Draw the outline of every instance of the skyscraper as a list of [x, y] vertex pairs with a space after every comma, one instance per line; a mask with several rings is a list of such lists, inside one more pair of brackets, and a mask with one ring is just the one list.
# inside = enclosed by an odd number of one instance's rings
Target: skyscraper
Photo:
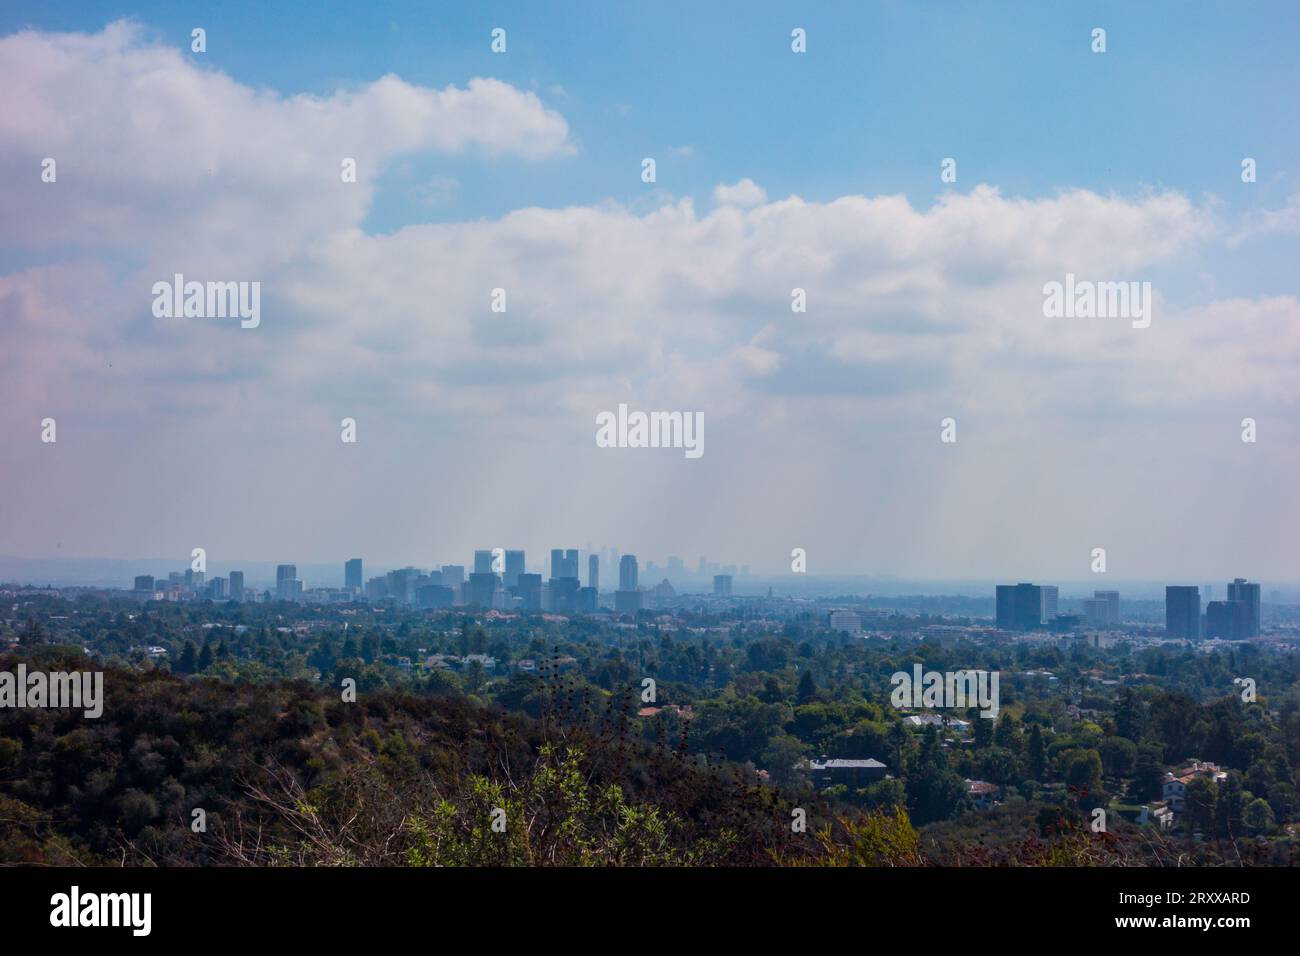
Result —
[[345, 587], [360, 590], [363, 586], [363, 566], [362, 559], [358, 558], [349, 559], [345, 564]]
[[232, 571], [229, 576], [229, 588], [231, 600], [241, 602], [245, 599], [244, 588], [244, 573], [241, 571]]
[[550, 610], [560, 613], [572, 614], [578, 610], [578, 603], [579, 581], [577, 577], [565, 577], [561, 578], [551, 578], [549, 582]]
[[713, 583], [713, 591], [715, 595], [723, 596], [732, 594], [732, 587], [733, 579], [731, 575], [720, 574], [714, 576]]
[[134, 590], [140, 592], [154, 592], [154, 578], [150, 575], [144, 575], [142, 576], [136, 576], [134, 580]]
[[1227, 595], [1228, 601], [1241, 601], [1245, 606], [1245, 631], [1240, 638], [1259, 637], [1260, 627], [1260, 600], [1261, 588], [1258, 583], [1250, 583], [1242, 578], [1236, 578], [1233, 582], [1227, 585]]
[[498, 578], [493, 572], [472, 572], [469, 577], [469, 586], [466, 603], [470, 605], [476, 605], [485, 609], [492, 609], [494, 594], [498, 584]]
[[1030, 583], [1020, 583], [1016, 585], [996, 585], [996, 624], [999, 629], [1008, 630], [1027, 630], [1041, 627], [1043, 622], [1043, 604], [1042, 589]]
[[533, 610], [541, 609], [542, 583], [542, 576], [537, 573], [520, 573], [517, 585], [517, 591], [521, 601], [522, 609]]
[[565, 578], [572, 578], [577, 579], [579, 575], [579, 553], [577, 549], [551, 549], [551, 577], [556, 579]]
[[509, 588], [518, 586], [519, 576], [525, 572], [525, 552], [521, 550], [506, 550], [504, 557], [504, 587]]
[[595, 554], [590, 554], [588, 561], [588, 586], [599, 593], [599, 557]]
[[474, 555], [473, 574], [488, 574], [493, 573], [492, 562], [492, 550], [475, 550]]
[[635, 591], [638, 586], [638, 564], [635, 555], [628, 554], [621, 557], [619, 568], [619, 591]]
[[638, 588], [638, 566], [636, 556], [628, 554], [621, 557], [619, 565], [619, 588], [615, 595], [615, 608], [620, 613], [635, 614], [642, 607], [642, 596]]
[[1118, 626], [1120, 620], [1119, 605], [1119, 592], [1112, 590], [1099, 590], [1094, 592], [1094, 599], [1105, 602], [1105, 613], [1103, 622], [1105, 626], [1112, 627]]
[[615, 594], [615, 608], [618, 613], [625, 614], [635, 614], [641, 609], [643, 599], [641, 590], [624, 590], [620, 589]]
[[301, 591], [301, 583], [297, 578], [296, 566], [288, 564], [277, 565], [276, 578], [276, 596], [278, 600], [287, 601], [295, 600]]
[[1196, 641], [1200, 635], [1200, 595], [1197, 586], [1166, 586], [1166, 632], [1170, 637]]
[[1044, 623], [1050, 622], [1057, 617], [1058, 609], [1059, 588], [1055, 586], [1040, 586], [1040, 620]]
[[1250, 620], [1250, 609], [1246, 602], [1240, 600], [1208, 601], [1206, 608], [1205, 637], [1229, 640], [1242, 640], [1249, 636]]

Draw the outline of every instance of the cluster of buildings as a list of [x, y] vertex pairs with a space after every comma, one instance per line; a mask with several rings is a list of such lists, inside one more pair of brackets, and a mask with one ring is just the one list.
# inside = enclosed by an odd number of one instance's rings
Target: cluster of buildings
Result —
[[[1260, 636], [1260, 585], [1239, 577], [1227, 585], [1227, 600], [1207, 602], [1204, 614], [1201, 609], [1201, 587], [1180, 585], [1166, 587], [1166, 631], [1169, 638], [1191, 640], [1209, 639], [1242, 640]], [[1118, 591], [1099, 590], [1083, 601], [1081, 614], [1063, 614], [1058, 611], [1058, 587], [1019, 582], [1018, 585], [996, 585], [996, 625], [999, 630], [1010, 631], [1050, 630], [1068, 631], [1081, 626], [1109, 629], [1118, 627], [1120, 620], [1120, 596]]]
[[[1196, 586], [1171, 586], [1166, 588], [1166, 629], [1170, 636], [1190, 640], [1201, 639], [1243, 640], [1260, 636], [1260, 584], [1237, 578], [1227, 585], [1227, 601], [1208, 601], [1202, 615], [1200, 589]], [[1206, 587], [1207, 597], [1211, 591]]]
[[[472, 571], [461, 565], [445, 565], [433, 570], [407, 567], [365, 580], [361, 558], [350, 559], [344, 565], [344, 588], [306, 588], [294, 564], [277, 565], [275, 588], [258, 593], [245, 587], [243, 571], [209, 579], [200, 571], [172, 572], [166, 579], [145, 575], [135, 577], [133, 593], [142, 600], [185, 600], [286, 601], [306, 603], [346, 602], [363, 599], [376, 603], [391, 602], [423, 609], [466, 606], [498, 610], [541, 610], [563, 613], [592, 613], [609, 606], [619, 613], [636, 614], [648, 595], [655, 604], [677, 595], [667, 580], [647, 591], [640, 586], [637, 556], [625, 554], [618, 559], [618, 589], [602, 594], [600, 587], [600, 559], [595, 553], [588, 556], [585, 582], [581, 579], [579, 552], [575, 549], [552, 549], [549, 577], [527, 571], [524, 550], [475, 550]], [[732, 575], [719, 574], [714, 577], [714, 594], [731, 594]]]

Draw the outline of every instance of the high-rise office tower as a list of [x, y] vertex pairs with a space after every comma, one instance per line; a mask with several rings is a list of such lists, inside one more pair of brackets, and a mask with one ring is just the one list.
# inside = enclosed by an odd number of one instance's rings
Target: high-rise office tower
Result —
[[1242, 640], [1249, 636], [1250, 620], [1250, 609], [1246, 602], [1239, 600], [1209, 601], [1206, 606], [1205, 637], [1229, 640]]
[[619, 591], [635, 591], [638, 586], [638, 564], [635, 555], [628, 554], [621, 557], [619, 568]]
[[245, 599], [244, 580], [244, 573], [241, 571], [232, 571], [229, 576], [229, 587], [231, 600], [241, 602]]
[[1241, 601], [1245, 606], [1245, 632], [1240, 638], [1259, 637], [1260, 627], [1260, 602], [1261, 586], [1257, 583], [1249, 583], [1246, 579], [1236, 578], [1233, 582], [1227, 585], [1227, 595], [1228, 601]]
[[363, 586], [363, 566], [362, 559], [358, 558], [349, 559], [345, 564], [345, 587], [360, 590]]
[[1166, 630], [1169, 637], [1196, 641], [1200, 636], [1200, 595], [1197, 586], [1166, 586]]
[[[713, 581], [715, 595], [723, 596], [732, 594], [732, 587], [733, 579], [731, 575], [715, 575]], [[653, 578], [648, 579], [653, 581]]]
[[522, 609], [535, 610], [542, 609], [542, 575], [537, 573], [520, 573], [517, 585], [517, 591], [521, 601]]
[[572, 578], [577, 579], [579, 575], [579, 553], [577, 549], [551, 549], [551, 577], [556, 579], [563, 578]]
[[1058, 606], [1059, 590], [1058, 586], [1040, 586], [1040, 618], [1042, 622], [1046, 623], [1055, 619], [1058, 613]]
[[1094, 599], [1104, 602], [1105, 610], [1103, 621], [1104, 626], [1111, 627], [1117, 627], [1120, 619], [1119, 610], [1119, 592], [1112, 590], [1099, 590], [1094, 592]]
[[470, 574], [468, 593], [465, 603], [487, 609], [492, 609], [495, 591], [498, 585], [498, 579], [496, 575], [490, 572], [475, 572]]
[[144, 575], [142, 576], [136, 576], [134, 580], [134, 590], [140, 592], [154, 592], [154, 578], [150, 575]]
[[474, 553], [474, 574], [488, 574], [493, 573], [492, 564], [492, 559], [493, 555], [491, 550], [476, 550]]
[[294, 600], [299, 589], [295, 586], [298, 584], [296, 566], [288, 564], [277, 565], [276, 578], [276, 597], [280, 600]]
[[465, 576], [465, 570], [464, 566], [452, 565], [441, 565], [442, 581], [442, 585], [454, 588], [458, 588], [464, 584]]
[[599, 559], [597, 554], [590, 554], [588, 560], [588, 586], [598, 593], [599, 589]]
[[1108, 603], [1103, 599], [1095, 597], [1091, 599], [1083, 599], [1082, 604], [1084, 618], [1087, 625], [1095, 627], [1107, 627]]
[[504, 586], [509, 588], [518, 586], [519, 576], [525, 572], [525, 552], [521, 550], [506, 550], [504, 557]]
[[1020, 583], [1016, 585], [996, 585], [996, 624], [999, 629], [1008, 630], [1029, 630], [1041, 627], [1043, 622], [1043, 604], [1042, 589], [1030, 583]]
[[452, 589], [435, 583], [416, 586], [416, 607], [420, 609], [427, 609], [452, 607], [454, 595]]
[[551, 578], [549, 582], [550, 610], [560, 613], [572, 614], [578, 611], [578, 593], [580, 589], [578, 577]]

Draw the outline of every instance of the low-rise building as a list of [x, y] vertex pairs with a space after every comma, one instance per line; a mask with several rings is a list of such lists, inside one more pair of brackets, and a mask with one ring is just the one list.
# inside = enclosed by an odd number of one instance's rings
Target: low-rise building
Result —
[[862, 787], [882, 779], [887, 775], [887, 765], [872, 758], [830, 758], [824, 755], [817, 759], [805, 761], [802, 765], [810, 774], [813, 781], [819, 786], [842, 784], [851, 787]]
[[1206, 777], [1216, 786], [1226, 780], [1227, 774], [1215, 764], [1194, 759], [1190, 765], [1177, 772], [1166, 773], [1162, 788], [1162, 797], [1174, 813], [1185, 813], [1185, 801], [1188, 784], [1198, 776]]
[[966, 796], [977, 810], [989, 809], [998, 804], [1000, 795], [1000, 788], [995, 784], [986, 781], [965, 779]]

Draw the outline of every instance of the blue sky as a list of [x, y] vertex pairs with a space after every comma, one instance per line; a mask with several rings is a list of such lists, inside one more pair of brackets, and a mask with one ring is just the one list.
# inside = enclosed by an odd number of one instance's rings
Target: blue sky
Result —
[[[936, 165], [945, 155], [959, 158], [959, 187], [986, 181], [1020, 197], [1047, 194], [1066, 186], [1124, 193], [1166, 188], [1196, 196], [1209, 191], [1241, 205], [1276, 203], [1298, 187], [1289, 163], [1299, 147], [1300, 5], [1292, 3], [694, 3], [447, 3], [323, 4], [320, 11], [273, 3], [34, 3], [18, 0], [0, 8], [0, 28], [96, 31], [112, 20], [133, 16], [165, 42], [186, 46], [193, 25], [209, 30], [208, 64], [249, 85], [324, 95], [392, 72], [413, 83], [440, 87], [484, 74], [534, 91], [569, 120], [580, 153], [541, 166], [504, 159], [484, 165], [478, 156], [405, 164], [412, 180], [435, 174], [461, 181], [454, 200], [419, 214], [428, 218], [490, 217], [524, 205], [584, 204], [606, 198], [633, 202], [646, 191], [636, 175], [642, 156], [657, 157], [661, 190], [704, 198], [716, 183], [749, 176], [773, 194], [825, 199], [849, 193], [901, 193], [924, 205], [940, 190]], [[369, 227], [385, 231], [410, 220], [412, 212], [395, 188], [370, 218]], [[1239, 163], [1244, 154], [1260, 160], [1260, 182], [1248, 193], [1239, 188]], [[495, 25], [508, 30], [508, 54], [491, 54], [487, 35]], [[791, 27], [808, 29], [809, 54], [789, 53]], [[1107, 29], [1108, 53], [1092, 54], [1089, 37], [1094, 25]]]
[[[0, 7], [0, 203], [12, 213], [0, 226], [0, 426], [26, 434], [45, 414], [58, 416], [68, 444], [4, 449], [16, 505], [0, 518], [0, 542], [25, 555], [153, 555], [190, 550], [307, 562], [356, 553], [386, 564], [460, 562], [473, 547], [609, 545], [651, 557], [698, 554], [779, 571], [796, 545], [825, 573], [1078, 578], [1080, 556], [1108, 542], [1123, 576], [1300, 577], [1300, 555], [1282, 529], [1300, 525], [1300, 502], [1281, 489], [1300, 466], [1300, 177], [1299, 6], [1293, 3], [702, 3], [339, 4], [306, 11], [292, 3], [15, 3]], [[142, 290], [178, 271], [262, 282], [266, 317], [255, 333], [156, 318]], [[1151, 329], [1045, 322], [1040, 289], [1067, 274], [1154, 284], [1159, 307]], [[594, 447], [592, 417], [621, 404], [704, 413], [709, 453], [698, 462]], [[228, 508], [193, 511], [170, 497], [181, 486], [199, 501], [225, 500], [251, 473], [278, 476]], [[342, 449], [336, 433], [342, 415], [361, 421], [362, 443]], [[937, 445], [939, 420], [960, 421], [960, 453]], [[360, 184], [340, 186], [340, 156], [363, 156]], [[1246, 415], [1261, 421], [1259, 446], [1244, 446], [1236, 433]], [[509, 314], [487, 312], [488, 291], [509, 286]], [[57, 188], [32, 173], [52, 154], [61, 164]], [[794, 286], [808, 289], [807, 316], [790, 311]], [[790, 52], [791, 28], [807, 29], [808, 53]], [[192, 27], [207, 29], [207, 53], [189, 52]], [[939, 181], [944, 157], [958, 160], [958, 183]], [[508, 53], [489, 51], [492, 28], [507, 30]], [[642, 157], [656, 158], [658, 183], [640, 181]], [[1245, 156], [1258, 161], [1258, 183], [1240, 181]], [[1007, 534], [1006, 513], [1026, 516], [1024, 534]], [[1091, 52], [1092, 28], [1106, 29], [1107, 52]]]

